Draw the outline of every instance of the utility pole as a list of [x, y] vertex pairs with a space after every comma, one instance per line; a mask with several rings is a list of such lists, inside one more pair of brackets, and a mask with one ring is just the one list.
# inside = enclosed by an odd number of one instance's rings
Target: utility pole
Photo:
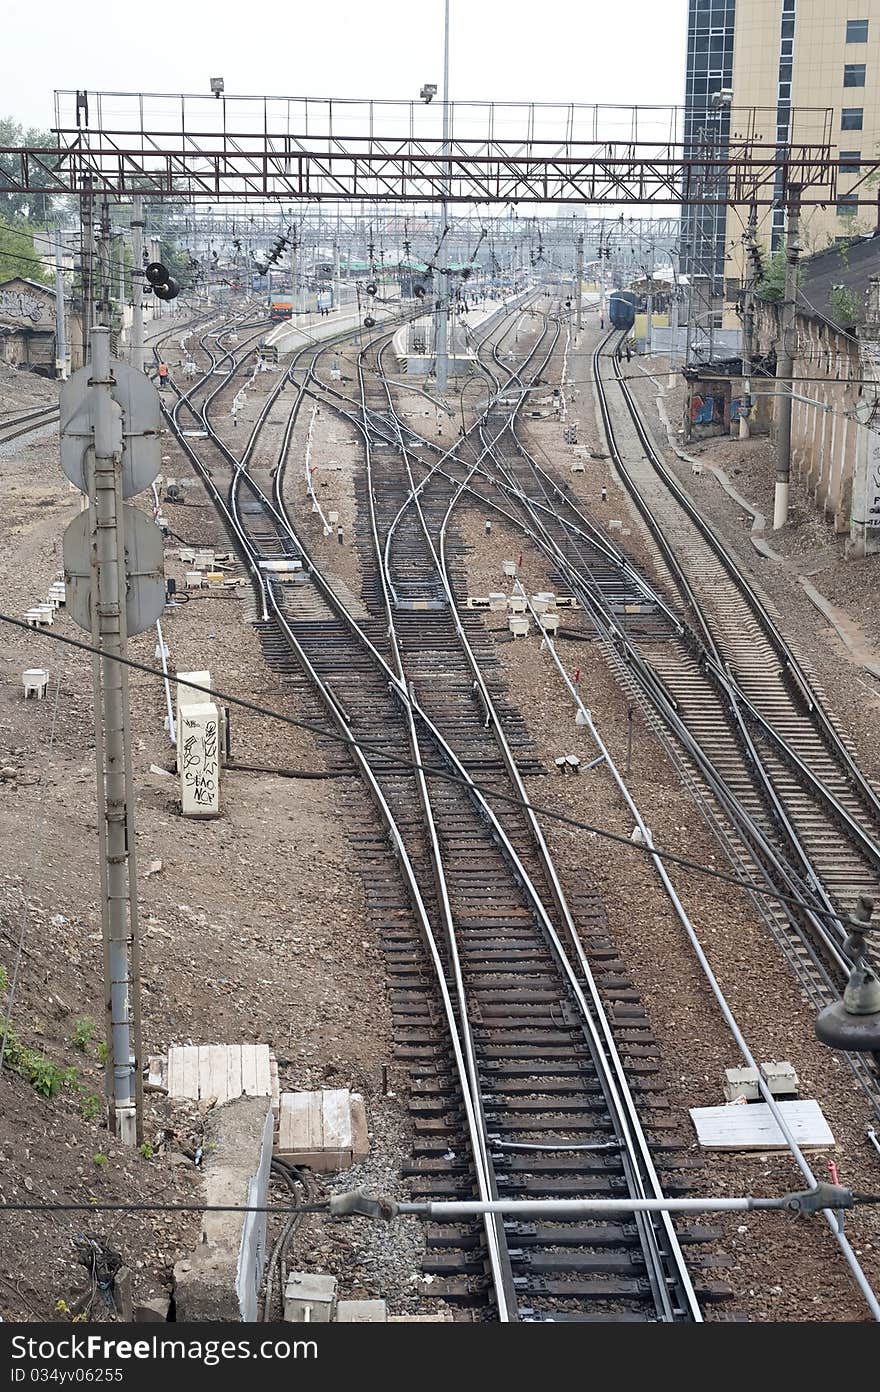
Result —
[[143, 301], [144, 233], [145, 226], [143, 200], [141, 196], [135, 196], [133, 200], [131, 221], [132, 255], [133, 262], [132, 273], [133, 314], [130, 353], [131, 365], [138, 371], [144, 371], [144, 324]]
[[655, 250], [654, 243], [650, 242], [650, 259], [649, 282], [646, 311], [646, 351], [650, 355], [652, 348], [653, 322], [653, 306], [654, 302], [653, 291], [655, 264]]
[[780, 530], [787, 523], [790, 476], [793, 374], [796, 325], [796, 306], [799, 245], [800, 186], [790, 187], [787, 212], [786, 229], [784, 294], [781, 310], [780, 343], [776, 368], [777, 397], [776, 480], [775, 478], [773, 530]]
[[98, 305], [98, 319], [102, 326], [110, 328], [111, 324], [111, 279], [112, 275], [111, 256], [111, 233], [109, 205], [106, 201], [101, 204], [101, 216], [98, 246], [98, 255], [100, 294]]
[[127, 782], [128, 710], [126, 668], [117, 659], [127, 657], [124, 608], [121, 599], [124, 553], [121, 488], [119, 475], [123, 441], [121, 414], [111, 395], [110, 329], [98, 326], [91, 331], [91, 377], [94, 394], [94, 448], [91, 492], [95, 514], [95, 552], [92, 562], [94, 604], [92, 625], [95, 644], [105, 656], [95, 660], [98, 782], [105, 938], [107, 1003], [110, 1029], [111, 1098], [117, 1136], [126, 1144], [135, 1144], [137, 1127], [134, 1075], [140, 1068], [139, 1040], [132, 1041], [128, 954], [129, 848], [134, 846], [134, 826], [128, 821]]
[[55, 356], [56, 376], [62, 381], [67, 379], [67, 342], [65, 316], [65, 291], [63, 273], [61, 230], [59, 225], [56, 229], [54, 246], [55, 258], [55, 297], [56, 349]]
[[63, 550], [68, 613], [77, 625], [91, 633], [93, 651], [97, 807], [107, 1043], [106, 1085], [110, 1127], [126, 1145], [142, 1141], [143, 1126], [141, 1056], [140, 971], [133, 781], [132, 777], [127, 656], [128, 636], [152, 626], [165, 606], [162, 533], [142, 510], [122, 503], [150, 484], [161, 468], [161, 411], [155, 387], [140, 373], [110, 357], [110, 327], [93, 327], [90, 337], [91, 363], [74, 374], [61, 388], [61, 463], [66, 476], [88, 495], [90, 505], [70, 522], [64, 533]]
[[[440, 273], [438, 285], [439, 295], [437, 307], [435, 357], [436, 390], [441, 393], [446, 391], [448, 383], [448, 325], [450, 284], [448, 274]], [[448, 156], [449, 128], [449, 44], [450, 0], [445, 0], [444, 9], [443, 122], [443, 154]], [[444, 167], [444, 173], [441, 188], [441, 239], [446, 232], [448, 209], [447, 197], [449, 190], [449, 168], [447, 163]], [[448, 252], [443, 259], [448, 260]]]
[[758, 270], [756, 238], [757, 228], [757, 204], [753, 201], [750, 206], [748, 226], [743, 238], [749, 260], [749, 271], [745, 284], [743, 306], [743, 337], [742, 362], [743, 394], [739, 422], [739, 439], [744, 440], [750, 437], [749, 415], [752, 403], [752, 367], [754, 324], [754, 295]]
[[95, 323], [94, 306], [94, 197], [91, 174], [83, 174], [83, 192], [80, 202], [81, 232], [81, 292], [82, 298], [81, 321], [82, 350], [84, 363], [88, 359], [91, 329]]
[[576, 318], [576, 329], [579, 333], [582, 328], [582, 300], [583, 278], [584, 246], [584, 237], [582, 231], [577, 236], [576, 249], [576, 273], [575, 296]]

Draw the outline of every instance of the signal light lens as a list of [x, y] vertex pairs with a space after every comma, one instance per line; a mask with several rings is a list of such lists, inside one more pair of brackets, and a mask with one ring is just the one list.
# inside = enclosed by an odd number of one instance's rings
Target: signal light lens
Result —
[[180, 284], [172, 277], [168, 277], [166, 283], [155, 285], [154, 289], [156, 296], [162, 300], [171, 300], [177, 297], [180, 292]]
[[147, 280], [150, 284], [154, 286], [167, 283], [169, 279], [169, 273], [162, 263], [155, 262], [147, 265], [144, 273]]

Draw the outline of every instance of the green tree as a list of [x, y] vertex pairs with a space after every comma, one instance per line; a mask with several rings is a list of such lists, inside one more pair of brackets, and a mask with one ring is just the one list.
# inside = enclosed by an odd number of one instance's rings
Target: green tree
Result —
[[[756, 288], [758, 296], [765, 300], [777, 302], [783, 300], [786, 260], [785, 251], [781, 247], [770, 258], [766, 265], [765, 273]], [[803, 281], [803, 267], [798, 267], [797, 284], [799, 288]]]
[[[50, 183], [50, 176], [35, 165], [31, 165], [30, 180], [37, 185], [37, 191], [23, 194], [0, 191], [0, 217], [10, 218], [16, 215], [21, 216], [36, 224], [43, 224], [51, 214], [53, 206], [52, 196], [38, 190]], [[26, 129], [12, 117], [0, 118], [0, 146], [39, 148], [53, 148], [57, 142], [50, 132], [36, 128]], [[13, 178], [19, 177], [19, 161], [16, 156], [0, 154], [0, 176], [4, 173]], [[0, 189], [3, 181], [0, 177]]]
[[9, 223], [0, 218], [0, 282], [15, 277], [22, 277], [45, 284], [51, 284], [52, 277], [48, 267], [41, 261], [34, 250], [32, 233], [26, 225]]
[[831, 287], [828, 298], [831, 315], [836, 324], [843, 328], [854, 325], [860, 317], [860, 306], [857, 294], [849, 287], [844, 284], [836, 284]]

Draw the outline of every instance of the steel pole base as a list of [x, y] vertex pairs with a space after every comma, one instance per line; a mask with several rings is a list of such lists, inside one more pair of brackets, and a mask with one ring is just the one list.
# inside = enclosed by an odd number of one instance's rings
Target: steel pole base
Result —
[[778, 530], [785, 526], [788, 520], [789, 482], [777, 480], [775, 484], [773, 530]]
[[122, 1106], [116, 1106], [115, 1113], [116, 1135], [118, 1140], [124, 1144], [134, 1146], [137, 1139], [137, 1125], [136, 1110], [134, 1104]]

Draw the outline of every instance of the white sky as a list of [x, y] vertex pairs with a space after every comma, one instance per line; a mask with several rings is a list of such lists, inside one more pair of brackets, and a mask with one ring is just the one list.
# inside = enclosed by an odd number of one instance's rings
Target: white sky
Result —
[[[328, 97], [416, 98], [423, 82], [442, 84], [443, 0], [183, 0], [139, 0], [3, 0], [0, 116], [12, 116], [27, 125], [51, 126], [54, 88], [207, 93], [209, 76], [223, 75], [227, 93]], [[452, 27], [450, 88], [452, 99], [679, 105], [683, 99], [687, 0], [451, 0]]]

